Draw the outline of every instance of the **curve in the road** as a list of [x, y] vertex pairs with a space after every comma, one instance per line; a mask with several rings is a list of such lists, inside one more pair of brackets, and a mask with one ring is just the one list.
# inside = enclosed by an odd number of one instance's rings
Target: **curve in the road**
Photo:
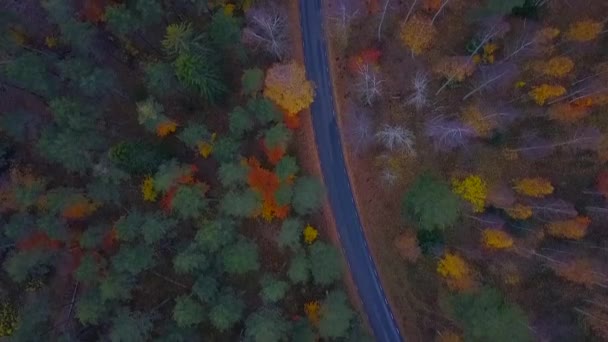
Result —
[[316, 97], [311, 107], [316, 142], [325, 184], [343, 250], [374, 335], [377, 340], [394, 342], [403, 340], [385, 295], [367, 244], [352, 192], [345, 164], [335, 110], [323, 24], [321, 0], [300, 0], [300, 14], [307, 76], [316, 84]]

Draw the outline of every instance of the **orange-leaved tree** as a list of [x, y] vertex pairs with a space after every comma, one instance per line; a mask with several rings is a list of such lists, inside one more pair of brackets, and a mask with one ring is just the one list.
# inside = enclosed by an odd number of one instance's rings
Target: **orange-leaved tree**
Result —
[[539, 71], [544, 75], [559, 78], [564, 77], [574, 69], [574, 62], [569, 57], [561, 56], [551, 58], [549, 61], [543, 62], [539, 62], [537, 66]]
[[579, 105], [567, 103], [557, 103], [550, 106], [547, 112], [549, 118], [562, 124], [572, 124], [588, 116], [591, 112], [589, 106], [583, 105]]
[[461, 82], [474, 73], [476, 66], [473, 60], [467, 56], [451, 56], [442, 58], [433, 68], [434, 72], [453, 82]]
[[579, 42], [585, 42], [593, 40], [597, 38], [602, 31], [604, 25], [602, 22], [598, 22], [591, 20], [583, 20], [571, 24], [565, 34], [565, 37], [567, 40]]
[[271, 221], [274, 217], [282, 219], [287, 217], [290, 209], [289, 205], [278, 205], [275, 195], [280, 185], [280, 180], [276, 173], [273, 172], [262, 167], [259, 161], [253, 157], [248, 160], [249, 169], [248, 180], [248, 184], [252, 189], [261, 194], [263, 199], [261, 212], [256, 213], [256, 216], [261, 216], [264, 220]]
[[415, 263], [420, 256], [421, 252], [416, 234], [411, 230], [407, 230], [400, 234], [394, 241], [394, 245], [397, 249], [400, 256], [411, 263]]
[[554, 237], [559, 238], [575, 240], [581, 239], [587, 234], [587, 230], [589, 225], [591, 221], [588, 217], [580, 216], [573, 219], [561, 221], [553, 222], [547, 225], [547, 230], [548, 234]]
[[544, 197], [548, 195], [552, 194], [554, 189], [550, 181], [539, 177], [534, 178], [526, 178], [520, 179], [515, 181], [513, 188], [517, 193], [523, 195], [531, 197], [540, 198]]
[[313, 84], [306, 79], [304, 66], [296, 61], [283, 64], [278, 63], [269, 68], [266, 74], [264, 95], [273, 101], [279, 106], [292, 115], [295, 115], [302, 110], [308, 108], [313, 101], [314, 95]]
[[454, 290], [461, 291], [469, 290], [475, 287], [475, 283], [472, 270], [466, 261], [462, 257], [457, 254], [448, 252], [440, 260], [437, 266], [437, 272], [445, 279], [448, 286], [449, 287]]
[[551, 267], [557, 275], [571, 282], [589, 287], [603, 283], [605, 279], [602, 275], [597, 272], [593, 264], [589, 259], [583, 258], [578, 258], [570, 261], [551, 264]]
[[430, 49], [437, 34], [437, 30], [433, 25], [431, 19], [420, 15], [415, 15], [406, 22], [401, 25], [400, 37], [402, 41], [411, 51], [413, 55], [418, 55]]

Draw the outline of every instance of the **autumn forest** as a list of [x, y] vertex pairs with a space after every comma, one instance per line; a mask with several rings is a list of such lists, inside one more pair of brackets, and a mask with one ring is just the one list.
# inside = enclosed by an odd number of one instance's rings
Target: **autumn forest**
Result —
[[608, 339], [608, 249], [608, 166], [608, 46], [607, 5], [604, 1], [530, 0], [493, 0], [473, 1], [451, 0], [334, 0], [325, 5], [332, 49], [333, 76], [339, 99], [341, 132], [357, 202], [384, 287], [407, 338], [419, 341], [604, 341]]
[[293, 47], [301, 43], [291, 35], [299, 27], [292, 18], [296, 1], [207, 0], [5, 0], [0, 2], [0, 99], [0, 336], [16, 341], [306, 341], [343, 339], [370, 340], [362, 318], [354, 309], [342, 281], [345, 267], [342, 255], [327, 235], [327, 221], [320, 214], [326, 190], [301, 148], [311, 144], [303, 132], [311, 128], [303, 119], [314, 97], [314, 85], [307, 80], [305, 68]]

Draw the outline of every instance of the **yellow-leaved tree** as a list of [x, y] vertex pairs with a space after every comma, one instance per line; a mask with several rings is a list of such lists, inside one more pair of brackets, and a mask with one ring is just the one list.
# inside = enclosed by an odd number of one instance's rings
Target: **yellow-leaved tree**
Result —
[[513, 247], [514, 241], [510, 235], [504, 231], [499, 229], [495, 229], [491, 228], [492, 229], [485, 229], [482, 234], [482, 242], [485, 247], [491, 249], [508, 249]]
[[318, 230], [309, 224], [304, 228], [303, 232], [304, 242], [309, 245], [315, 242], [318, 237]]
[[559, 85], [542, 84], [542, 85], [533, 88], [529, 93], [530, 97], [539, 105], [544, 105], [547, 100], [553, 99], [561, 96], [566, 93], [566, 89]]
[[574, 69], [574, 62], [569, 57], [561, 56], [551, 58], [549, 61], [539, 63], [539, 70], [543, 75], [548, 76], [560, 78], [565, 76], [569, 73]]
[[278, 63], [273, 65], [266, 73], [265, 86], [264, 95], [273, 101], [288, 113], [295, 116], [299, 112], [304, 109], [308, 108], [313, 101], [314, 95], [313, 84], [306, 79], [304, 66], [296, 61], [283, 64]]
[[411, 50], [413, 55], [418, 55], [430, 49], [437, 34], [437, 30], [433, 25], [431, 19], [419, 15], [415, 15], [402, 25], [400, 35], [402, 42]]
[[487, 183], [480, 177], [476, 175], [470, 175], [461, 180], [457, 179], [452, 179], [452, 184], [453, 192], [457, 194], [462, 198], [471, 204], [474, 212], [479, 213], [484, 211], [488, 190]]
[[473, 272], [467, 262], [457, 254], [448, 252], [440, 260], [437, 266], [437, 271], [446, 281], [449, 288], [458, 291], [464, 291], [469, 290], [475, 287], [475, 283], [473, 275]]

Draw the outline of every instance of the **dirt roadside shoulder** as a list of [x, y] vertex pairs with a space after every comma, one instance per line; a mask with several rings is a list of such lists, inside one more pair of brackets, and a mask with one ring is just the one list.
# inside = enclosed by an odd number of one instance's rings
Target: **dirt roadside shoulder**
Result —
[[[395, 274], [391, 269], [396, 261], [388, 258], [389, 254], [379, 252], [393, 247], [392, 244], [386, 245], [387, 236], [379, 237], [380, 233], [372, 230], [382, 224], [383, 220], [376, 217], [382, 205], [381, 201], [372, 198], [375, 191], [370, 191], [370, 174], [365, 164], [371, 161], [357, 158], [355, 152], [346, 144], [345, 129], [345, 123], [346, 107], [344, 103], [347, 96], [344, 84], [345, 80], [339, 76], [340, 57], [336, 52], [327, 30], [329, 26], [329, 17], [325, 14], [324, 21], [326, 38], [328, 43], [329, 65], [333, 88], [336, 110], [338, 114], [338, 122], [344, 157], [356, 205], [371, 252], [389, 303], [403, 336], [415, 341], [419, 335], [415, 319], [405, 317], [404, 313], [413, 312], [407, 298], [407, 285], [403, 279], [395, 279], [386, 275]], [[331, 7], [331, 1], [324, 1], [324, 13], [330, 13]], [[401, 267], [406, 267], [405, 263], [401, 263]]]
[[[306, 173], [323, 180], [312, 123], [312, 118], [310, 110], [306, 109], [299, 114], [301, 123], [300, 127], [296, 132], [295, 136], [296, 144], [296, 154], [301, 167]], [[343, 254], [344, 266], [345, 270], [343, 280], [351, 302], [355, 309], [360, 313], [361, 317], [366, 317], [362, 304], [355, 285], [345, 260], [338, 235], [334, 218], [328, 200], [325, 200], [319, 220], [319, 225], [324, 234]], [[291, 47], [292, 57], [300, 63], [304, 64], [304, 57], [301, 33], [300, 20], [300, 14], [298, 0], [293, 0], [289, 2], [288, 15], [290, 23], [290, 35], [292, 39]], [[365, 319], [365, 323], [367, 327], [367, 320]], [[371, 331], [368, 326], [368, 331]]]

